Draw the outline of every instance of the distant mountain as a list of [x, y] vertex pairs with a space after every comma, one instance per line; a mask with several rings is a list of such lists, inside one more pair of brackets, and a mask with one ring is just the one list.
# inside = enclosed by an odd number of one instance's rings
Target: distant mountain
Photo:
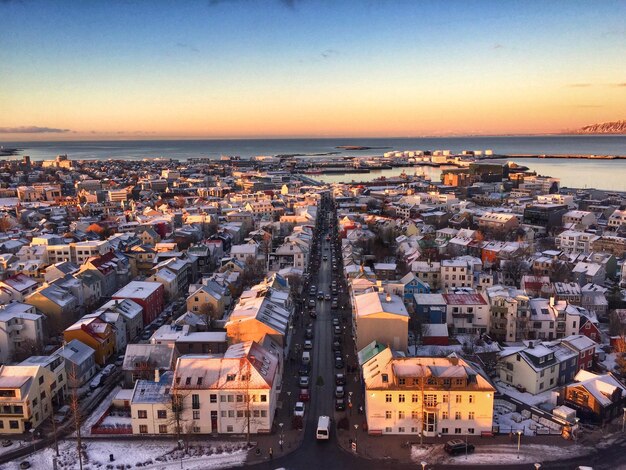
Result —
[[576, 134], [626, 134], [626, 120], [617, 121], [601, 123], [585, 126], [575, 131]]

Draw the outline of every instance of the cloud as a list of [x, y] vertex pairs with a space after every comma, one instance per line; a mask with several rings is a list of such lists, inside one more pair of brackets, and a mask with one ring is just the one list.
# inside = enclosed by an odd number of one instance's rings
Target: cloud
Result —
[[63, 133], [70, 132], [70, 129], [65, 129], [45, 127], [33, 126], [21, 126], [17, 127], [0, 127], [0, 134], [29, 133]]
[[590, 83], [572, 83], [572, 84], [565, 85], [570, 88], [583, 88], [590, 87], [593, 85]]
[[576, 105], [573, 105], [573, 107], [578, 108], [600, 108], [604, 107], [603, 105], [587, 104], [580, 104]]
[[188, 50], [192, 52], [199, 52], [199, 49], [195, 46], [191, 44], [186, 43], [182, 43], [178, 42], [180, 43], [176, 43], [176, 47], [179, 48]]
[[339, 54], [339, 52], [337, 50], [333, 49], [327, 49], [323, 51], [320, 54], [323, 59], [327, 59], [335, 55]]
[[626, 87], [626, 82], [621, 82], [623, 83], [616, 83], [610, 84], [610, 86], [615, 87]]
[[493, 49], [501, 49], [505, 47], [502, 44], [498, 43], [497, 43], [493, 45]]

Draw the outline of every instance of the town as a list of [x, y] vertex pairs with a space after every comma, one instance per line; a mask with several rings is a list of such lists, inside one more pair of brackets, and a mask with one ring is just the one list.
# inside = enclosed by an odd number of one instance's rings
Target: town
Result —
[[43, 469], [214, 468], [261, 464], [262, 468], [381, 468], [382, 461], [392, 461], [397, 469], [495, 465], [499, 468], [602, 468], [601, 463], [624, 464], [626, 402], [626, 193], [560, 187], [559, 175], [542, 176], [491, 160], [481, 161], [479, 152], [411, 151], [388, 151], [379, 161], [430, 155], [428, 162], [464, 164], [443, 170], [440, 181], [410, 175], [351, 183], [322, 183], [303, 161], [279, 156], [125, 160], [77, 160], [65, 155], [37, 162], [27, 157], [0, 161], [0, 468]]

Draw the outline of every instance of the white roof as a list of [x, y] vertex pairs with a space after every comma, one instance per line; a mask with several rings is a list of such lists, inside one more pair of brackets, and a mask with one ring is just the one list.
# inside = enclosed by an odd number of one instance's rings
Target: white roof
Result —
[[146, 299], [158, 289], [163, 285], [157, 282], [141, 281], [132, 281], [112, 295], [114, 299], [116, 297], [133, 299], [131, 298]]
[[383, 313], [387, 313], [405, 317], [409, 316], [402, 300], [399, 296], [386, 294], [382, 293], [372, 292], [355, 296], [356, 308], [356, 316], [361, 317]]

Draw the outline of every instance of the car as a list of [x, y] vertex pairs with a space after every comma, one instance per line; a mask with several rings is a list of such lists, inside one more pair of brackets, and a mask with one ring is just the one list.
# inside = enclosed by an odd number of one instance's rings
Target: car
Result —
[[341, 351], [342, 347], [340, 342], [339, 341], [335, 341], [334, 343], [333, 341], [332, 350], [335, 351]]
[[23, 470], [31, 467], [31, 465], [29, 461], [22, 461], [19, 465], [19, 469]]
[[307, 328], [305, 331], [305, 338], [308, 339], [312, 339], [313, 337], [313, 329], [311, 328]]
[[14, 443], [11, 440], [7, 439], [4, 440], [3, 439], [1, 443], [2, 447], [8, 447], [12, 445]]
[[150, 331], [146, 331], [141, 335], [140, 339], [143, 340], [149, 340], [152, 335]]
[[303, 402], [299, 401], [297, 402], [296, 403], [294, 409], [294, 416], [303, 417], [304, 417], [305, 411], [305, 406]]
[[317, 314], [315, 310], [316, 309], [313, 309], [309, 311], [309, 313], [310, 317], [314, 319], [317, 318]]
[[335, 334], [333, 337], [333, 342], [337, 342], [341, 344], [343, 343], [343, 341], [341, 335], [339, 335]]
[[315, 295], [317, 291], [316, 285], [315, 287], [313, 284], [310, 288], [309, 293], [310, 291], [310, 295]]
[[345, 394], [345, 391], [343, 386], [337, 386], [335, 390], [335, 398], [344, 398]]
[[474, 452], [475, 448], [474, 444], [467, 443], [460, 439], [451, 440], [446, 442], [444, 446], [444, 450], [450, 455], [456, 455]]
[[309, 302], [309, 307], [314, 308], [316, 304], [315, 305], [315, 301], [314, 299], [310, 299]]
[[328, 261], [328, 258], [325, 254], [323, 257], [323, 261]]
[[339, 326], [339, 322], [340, 323], [338, 318], [333, 318], [332, 322], [333, 326]]
[[335, 360], [335, 368], [338, 369], [343, 369], [344, 367], [343, 359], [340, 357], [336, 357]]
[[331, 296], [328, 292], [324, 297], [326, 301], [330, 301], [331, 300]]
[[344, 374], [342, 373], [338, 373], [336, 374], [335, 375], [335, 384], [338, 386], [342, 386], [346, 384], [346, 378]]
[[346, 406], [345, 399], [341, 398], [343, 399], [336, 399], [335, 404], [335, 410], [338, 411], [345, 411]]
[[122, 366], [125, 358], [125, 355], [119, 355], [114, 364], [119, 367], [120, 366]]
[[308, 388], [310, 384], [309, 377], [307, 376], [300, 376], [299, 381], [299, 386], [302, 388]]
[[300, 376], [308, 376], [310, 372], [310, 366], [308, 365], [301, 365], [299, 368], [298, 372]]
[[337, 283], [336, 279], [335, 281], [334, 279], [331, 283], [332, 288], [333, 287], [336, 287]]
[[338, 307], [338, 303], [335, 301], [333, 301], [331, 305], [332, 310], [333, 309], [337, 309]]
[[338, 326], [334, 326], [334, 334], [339, 335], [341, 335], [342, 331], [341, 332], [341, 327], [337, 325]]
[[313, 349], [313, 344], [311, 340], [305, 340], [304, 343], [304, 347], [303, 345], [304, 350], [309, 350]]
[[317, 298], [319, 299], [317, 300], [322, 300], [324, 299], [324, 295], [323, 292], [320, 291], [318, 294]]
[[308, 389], [304, 388], [302, 389], [300, 389], [299, 396], [299, 400], [303, 402], [308, 402], [310, 399], [310, 393]]
[[95, 389], [99, 387], [101, 385], [102, 381], [102, 375], [98, 374], [92, 380], [89, 385], [90, 389]]
[[103, 368], [101, 372], [103, 376], [103, 377], [107, 377], [111, 375], [115, 370], [116, 368], [116, 366], [112, 364], [109, 364]]

